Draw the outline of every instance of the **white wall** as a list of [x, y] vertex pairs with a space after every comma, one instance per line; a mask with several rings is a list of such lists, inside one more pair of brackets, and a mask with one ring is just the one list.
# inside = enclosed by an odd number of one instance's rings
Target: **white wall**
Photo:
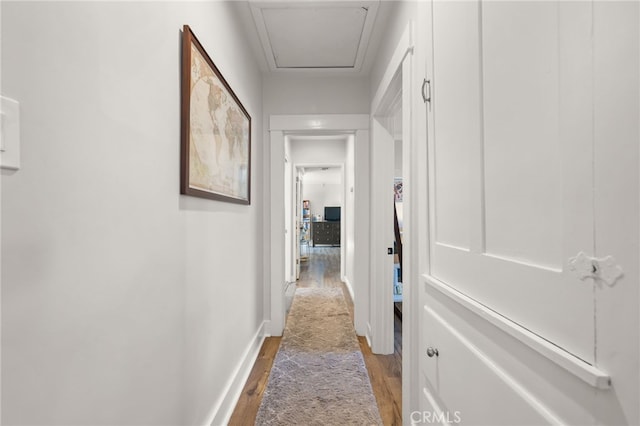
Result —
[[344, 185], [341, 183], [334, 184], [330, 183], [308, 183], [304, 182], [303, 195], [304, 199], [310, 200], [311, 213], [314, 218], [319, 214], [324, 221], [324, 208], [328, 206], [343, 206]]
[[304, 199], [310, 200], [312, 216], [315, 217], [319, 215], [324, 221], [324, 208], [328, 206], [342, 206], [342, 199], [344, 190], [344, 186], [341, 184], [305, 184], [303, 194]]
[[[306, 166], [304, 168], [305, 172], [303, 177], [305, 184], [342, 184], [342, 173], [339, 166], [325, 166], [321, 167], [315, 166]], [[341, 161], [345, 161], [344, 157]]]
[[309, 165], [333, 165], [345, 163], [345, 144], [346, 136], [324, 140], [306, 139], [297, 139], [293, 136], [292, 148], [291, 153], [293, 160], [296, 164]]
[[402, 177], [403, 173], [402, 154], [402, 140], [396, 140], [395, 143], [394, 149], [395, 161], [394, 165], [395, 171], [394, 176], [397, 177]]
[[[144, 424], [148, 425], [205, 424], [230, 402], [221, 400], [246, 350], [251, 348], [262, 321], [262, 188], [258, 185], [263, 169], [261, 74], [249, 53], [232, 3], [106, 2], [2, 2], [2, 94], [21, 101], [23, 167], [17, 174], [2, 179], [2, 423], [7, 424]], [[252, 205], [242, 206], [179, 195], [180, 87], [181, 25], [189, 24], [253, 118], [252, 173]]]
[[377, 50], [376, 59], [372, 67], [370, 75], [370, 80], [371, 84], [370, 89], [372, 98], [375, 95], [391, 58], [406, 27], [409, 21], [417, 19], [418, 9], [416, 1], [398, 1], [389, 0], [382, 1], [380, 5], [379, 14], [383, 15], [387, 26], [385, 33]]
[[365, 77], [340, 75], [332, 76], [316, 76], [312, 74], [281, 73], [264, 75], [264, 112], [267, 116], [275, 114], [356, 114], [369, 112], [369, 79]]
[[[342, 180], [342, 169], [334, 167], [326, 171], [318, 170], [308, 170], [303, 177], [303, 199], [309, 199], [311, 203], [310, 208], [312, 216], [319, 215], [324, 216], [324, 206], [343, 206], [344, 184]], [[307, 166], [316, 165], [329, 166], [344, 165], [346, 158], [346, 143], [345, 139], [327, 140], [293, 140], [291, 154], [294, 164]]]

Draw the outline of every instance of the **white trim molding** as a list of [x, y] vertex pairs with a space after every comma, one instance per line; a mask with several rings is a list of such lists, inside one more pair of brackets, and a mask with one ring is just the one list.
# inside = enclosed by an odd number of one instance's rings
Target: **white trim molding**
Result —
[[477, 347], [468, 339], [460, 331], [431, 308], [425, 305], [424, 310], [427, 317], [435, 322], [434, 326], [440, 328], [445, 331], [449, 338], [449, 343], [456, 346], [449, 346], [449, 350], [454, 347], [458, 349], [457, 353], [465, 353], [466, 359], [475, 364], [476, 368], [480, 368], [487, 372], [493, 381], [502, 383], [501, 388], [507, 390], [508, 394], [516, 397], [520, 402], [520, 408], [525, 408], [528, 413], [526, 418], [530, 419], [536, 416], [535, 424], [541, 424], [560, 425], [567, 424], [551, 408], [547, 406], [518, 381], [493, 360], [490, 356]]
[[369, 129], [369, 115], [363, 114], [324, 114], [320, 115], [275, 115], [270, 117], [270, 122], [269, 131], [281, 131], [289, 133], [294, 132], [298, 132], [335, 131], [340, 132], [361, 130], [365, 130]]
[[[285, 277], [284, 263], [285, 259], [284, 208], [284, 136], [293, 135], [355, 134], [356, 154], [370, 145], [368, 131], [371, 117], [367, 114], [312, 114], [310, 115], [271, 115], [269, 122], [270, 144], [269, 180], [270, 195], [267, 208], [271, 217], [265, 225], [265, 264], [269, 266], [270, 274], [265, 290], [265, 295], [270, 304], [266, 311], [270, 312], [267, 333], [273, 336], [281, 336], [284, 329], [285, 315], [284, 287]], [[369, 295], [368, 272], [369, 256], [362, 256], [359, 261], [364, 267], [356, 265], [352, 286], [354, 298], [354, 323], [357, 334], [362, 332], [361, 324], [366, 324], [367, 306]], [[368, 185], [357, 178], [354, 187], [361, 200], [364, 195], [363, 202], [355, 202], [355, 217], [369, 216]], [[355, 250], [366, 254], [368, 245], [368, 220], [363, 219], [366, 229], [356, 226]], [[364, 158], [356, 155], [355, 166], [368, 171], [368, 156]]]
[[412, 21], [409, 21], [405, 28], [392, 57], [385, 71], [372, 102], [372, 107], [371, 111], [375, 114], [380, 108], [383, 99], [387, 93], [388, 89], [391, 85], [397, 73], [401, 68], [405, 58], [409, 54], [413, 52]]
[[435, 278], [428, 275], [422, 275], [424, 280], [428, 286], [432, 287], [470, 311], [474, 313], [509, 335], [523, 343], [543, 356], [579, 378], [593, 387], [599, 389], [611, 389], [611, 377], [604, 372], [571, 354], [563, 349], [551, 343], [512, 321], [449, 286]]
[[[390, 59], [372, 102], [371, 182], [372, 186], [371, 197], [372, 208], [371, 219], [371, 311], [369, 320], [371, 325], [372, 351], [377, 354], [390, 354], [394, 352], [394, 311], [390, 288], [393, 281], [393, 266], [386, 249], [393, 246], [392, 228], [385, 228], [393, 221], [393, 214], [386, 191], [391, 187], [392, 181], [387, 182], [390, 172], [393, 176], [393, 159], [388, 159], [389, 151], [393, 149], [389, 144], [389, 137], [379, 128], [383, 127], [377, 118], [385, 118], [394, 113], [401, 101], [402, 115], [403, 176], [405, 188], [409, 187], [414, 170], [410, 155], [414, 142], [412, 135], [413, 128], [412, 101], [414, 83], [412, 79], [413, 33], [413, 21], [408, 21], [406, 26]], [[404, 221], [403, 259], [403, 280], [403, 284], [408, 291], [411, 286], [411, 274], [405, 271], [410, 271], [412, 247], [410, 214]], [[410, 197], [407, 197], [405, 208], [411, 205]], [[410, 296], [410, 290], [404, 294]]]
[[242, 355], [227, 383], [226, 383], [221, 397], [216, 401], [202, 425], [209, 426], [228, 424], [232, 414], [236, 406], [245, 384], [258, 357], [260, 350], [265, 339], [265, 328], [266, 322], [263, 321], [249, 344]]
[[[286, 72], [293, 73], [317, 72], [319, 69], [326, 73], [345, 73], [356, 74], [361, 72], [369, 44], [373, 33], [373, 29], [379, 6], [379, 0], [351, 0], [347, 1], [333, 0], [290, 1], [272, 0], [251, 0], [249, 4], [259, 40], [264, 54], [263, 58], [270, 71]], [[311, 64], [300, 66], [292, 66], [295, 64], [288, 64], [278, 65], [274, 48], [273, 41], [268, 28], [268, 23], [265, 19], [265, 11], [272, 9], [306, 9], [310, 8], [319, 9], [344, 9], [346, 13], [355, 8], [361, 8], [366, 11], [355, 53], [352, 66], [327, 66], [319, 67], [319, 64]], [[282, 45], [276, 47], [282, 48]]]

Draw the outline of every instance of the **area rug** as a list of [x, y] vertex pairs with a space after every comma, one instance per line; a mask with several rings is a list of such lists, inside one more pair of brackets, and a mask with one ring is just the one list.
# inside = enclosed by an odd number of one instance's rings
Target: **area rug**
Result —
[[364, 362], [341, 288], [300, 288], [296, 290], [279, 350], [276, 356], [256, 419], [256, 425], [383, 425]]

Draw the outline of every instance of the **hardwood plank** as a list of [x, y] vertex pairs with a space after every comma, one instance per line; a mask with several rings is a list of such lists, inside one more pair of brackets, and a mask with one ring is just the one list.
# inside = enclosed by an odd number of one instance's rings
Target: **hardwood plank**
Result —
[[384, 425], [402, 425], [402, 403], [401, 396], [402, 392], [401, 371], [401, 366], [397, 366], [397, 360], [395, 354], [389, 355], [376, 355], [372, 353], [368, 345], [365, 337], [359, 337], [360, 345], [370, 377], [371, 383], [378, 405], [379, 409]]
[[242, 392], [229, 422], [230, 426], [236, 426], [254, 425], [256, 417], [274, 360], [282, 339], [281, 337], [267, 337], [263, 343], [258, 356]]

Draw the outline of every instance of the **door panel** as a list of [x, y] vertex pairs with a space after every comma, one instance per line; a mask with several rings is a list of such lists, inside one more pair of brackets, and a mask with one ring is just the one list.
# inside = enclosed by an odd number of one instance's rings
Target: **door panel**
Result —
[[562, 267], [562, 162], [559, 139], [558, 4], [551, 2], [531, 3], [489, 2], [482, 6], [484, 153], [485, 188], [486, 252], [501, 257], [558, 269]]
[[[431, 326], [423, 331], [425, 342], [435, 342], [432, 349], [437, 349], [439, 355], [430, 357], [423, 355], [421, 359], [424, 366], [425, 381], [423, 406], [425, 410], [433, 410], [433, 406], [446, 415], [452, 423], [495, 426], [502, 425], [542, 425], [563, 423], [554, 414], [531, 394], [527, 389], [504, 370], [487, 354], [481, 351], [446, 319], [430, 307], [424, 307], [424, 321]], [[466, 366], [462, 372], [459, 366]], [[446, 401], [446, 407], [439, 401]]]
[[[472, 188], [470, 184], [472, 178], [474, 155], [473, 149], [481, 144], [481, 125], [479, 113], [480, 99], [479, 75], [468, 70], [478, 70], [480, 65], [478, 38], [478, 5], [466, 2], [434, 2], [434, 8], [438, 18], [433, 20], [434, 30], [447, 43], [434, 46], [435, 62], [447, 65], [434, 70], [434, 99], [437, 99], [437, 121], [436, 128], [438, 139], [434, 154], [435, 160], [435, 178], [434, 182], [435, 212], [434, 219], [435, 237], [439, 243], [467, 250], [471, 248], [471, 231], [472, 225], [469, 221], [469, 211], [472, 206]], [[450, 167], [451, 164], [459, 164], [463, 167]]]
[[594, 306], [592, 281], [580, 281], [567, 266], [568, 260], [579, 252], [593, 253], [593, 142], [589, 132], [593, 120], [587, 99], [592, 94], [589, 4], [569, 14], [561, 2], [433, 2], [433, 136], [430, 142], [431, 191], [431, 275], [589, 363], [594, 363]]

